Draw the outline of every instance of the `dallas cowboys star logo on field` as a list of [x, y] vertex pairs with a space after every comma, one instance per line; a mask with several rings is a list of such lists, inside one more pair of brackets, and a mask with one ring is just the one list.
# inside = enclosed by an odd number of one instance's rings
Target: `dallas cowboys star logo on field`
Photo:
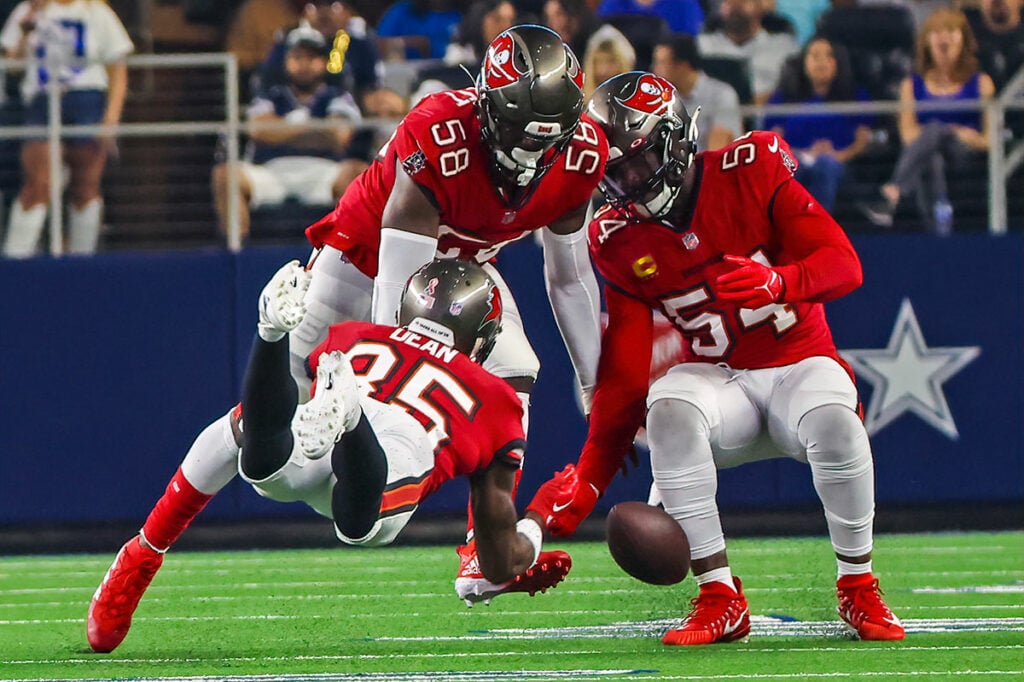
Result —
[[864, 423], [869, 433], [873, 435], [906, 412], [912, 412], [951, 439], [959, 439], [959, 434], [943, 390], [943, 384], [977, 357], [981, 351], [979, 346], [956, 347], [928, 347], [909, 299], [903, 299], [887, 347], [883, 349], [858, 349], [841, 351], [841, 355], [853, 366], [858, 375], [871, 383], [873, 389]]

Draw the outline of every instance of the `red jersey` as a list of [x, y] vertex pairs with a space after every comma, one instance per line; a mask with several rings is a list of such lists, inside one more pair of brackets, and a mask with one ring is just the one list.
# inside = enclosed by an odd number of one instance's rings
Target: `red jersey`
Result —
[[521, 207], [510, 206], [500, 195], [490, 174], [491, 155], [482, 143], [480, 124], [475, 105], [477, 94], [473, 88], [431, 94], [409, 112], [371, 166], [351, 184], [333, 211], [305, 231], [311, 243], [318, 248], [326, 243], [342, 251], [365, 275], [376, 277], [382, 215], [394, 184], [397, 164], [428, 194], [440, 215], [438, 254], [443, 257], [463, 257], [485, 262], [493, 257], [502, 246], [550, 223], [589, 200], [603, 174], [609, 146], [601, 130], [584, 115], [570, 143], [548, 172], [537, 182], [533, 193]]
[[511, 387], [451, 347], [406, 329], [349, 320], [330, 327], [327, 338], [308, 358], [314, 376], [320, 354], [337, 350], [345, 352], [357, 377], [372, 386], [371, 398], [399, 406], [419, 421], [435, 445], [435, 465], [429, 476], [418, 484], [418, 501], [430, 494], [448, 480], [488, 468], [495, 459], [504, 459], [514, 466], [520, 466], [526, 443], [522, 426], [522, 403]]
[[[651, 221], [631, 224], [624, 213], [607, 205], [601, 209], [589, 226], [590, 249], [596, 265], [607, 282], [609, 328], [604, 337], [588, 437], [580, 465], [624, 454], [643, 418], [653, 339], [651, 308], [664, 314], [685, 337], [681, 362], [725, 363], [734, 368], [762, 368], [793, 364], [811, 356], [830, 356], [849, 370], [837, 353], [821, 302], [843, 296], [861, 283], [859, 259], [841, 227], [792, 176], [798, 166], [786, 142], [771, 132], [753, 132], [718, 150], [697, 155], [695, 180], [685, 224], [675, 225]], [[775, 268], [786, 283], [783, 301], [751, 310], [715, 298], [715, 279], [736, 267], [723, 260], [725, 255], [745, 256]], [[608, 485], [616, 468], [599, 467], [583, 474], [594, 483]], [[588, 449], [605, 454], [586, 456]]]

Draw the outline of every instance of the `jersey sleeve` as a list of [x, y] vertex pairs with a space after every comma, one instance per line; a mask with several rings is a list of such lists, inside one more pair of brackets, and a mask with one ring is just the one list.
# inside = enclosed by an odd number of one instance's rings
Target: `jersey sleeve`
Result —
[[6, 50], [12, 51], [16, 49], [20, 43], [22, 35], [21, 28], [21, 23], [30, 11], [31, 7], [30, 2], [21, 2], [12, 10], [0, 31], [0, 46]]
[[826, 302], [843, 296], [860, 286], [863, 279], [861, 264], [856, 252], [843, 230], [834, 219], [799, 182], [793, 179], [780, 186], [774, 195], [770, 207], [770, 216], [787, 262], [776, 267], [785, 284], [784, 302]]
[[102, 3], [96, 3], [95, 8], [99, 13], [96, 17], [96, 28], [99, 39], [99, 52], [98, 56], [101, 61], [109, 63], [119, 61], [134, 51], [134, 46], [122, 22], [112, 8]]
[[646, 304], [628, 296], [614, 288], [605, 288], [608, 311], [608, 326], [602, 337], [602, 347], [588, 433], [578, 464], [580, 475], [603, 493], [623, 463], [637, 431], [643, 422], [653, 343], [653, 325], [652, 312]]
[[521, 401], [507, 385], [501, 385], [501, 391], [495, 390], [485, 403], [488, 413], [482, 420], [490, 432], [493, 451], [493, 461], [501, 461], [518, 468], [522, 466], [524, 454], [527, 445], [522, 423], [523, 409]]

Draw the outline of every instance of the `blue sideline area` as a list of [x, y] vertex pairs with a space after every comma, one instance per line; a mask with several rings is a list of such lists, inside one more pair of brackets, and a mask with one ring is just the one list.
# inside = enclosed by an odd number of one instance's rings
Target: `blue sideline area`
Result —
[[[222, 250], [101, 254], [94, 257], [0, 262], [0, 449], [0, 524], [143, 520], [199, 430], [234, 404], [256, 320], [255, 302], [262, 284], [286, 259], [307, 257], [305, 247], [254, 247], [235, 255]], [[860, 236], [854, 240], [865, 264], [864, 288], [827, 308], [837, 343], [876, 369], [874, 380], [859, 378], [873, 434], [880, 504], [1024, 502], [1022, 366], [1021, 233], [1003, 236], [959, 235], [943, 240], [917, 235]], [[539, 248], [529, 239], [506, 249], [500, 264], [518, 300], [543, 366], [532, 409], [531, 442], [519, 500], [524, 504], [542, 481], [577, 455], [586, 426], [573, 401], [572, 372], [544, 295]], [[813, 503], [816, 499], [806, 466], [778, 459], [722, 473], [719, 496], [723, 509], [773, 509]], [[236, 480], [210, 504], [203, 518], [224, 519], [312, 516], [302, 505], [270, 503]], [[618, 479], [600, 505], [605, 508], [625, 498], [646, 498], [650, 467]], [[465, 484], [456, 481], [441, 490], [419, 514], [465, 510]]]

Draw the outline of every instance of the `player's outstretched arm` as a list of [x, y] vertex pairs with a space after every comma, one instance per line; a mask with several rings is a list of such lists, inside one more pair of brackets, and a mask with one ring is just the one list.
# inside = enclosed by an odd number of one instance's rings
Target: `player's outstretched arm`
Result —
[[402, 291], [410, 276], [423, 265], [433, 260], [436, 251], [440, 218], [438, 210], [430, 201], [424, 192], [404, 171], [396, 159], [395, 182], [382, 215], [381, 237], [378, 255], [378, 273], [374, 280], [372, 307], [372, 322], [379, 324], [396, 325]]
[[497, 584], [511, 580], [534, 565], [540, 553], [542, 538], [542, 528], [535, 518], [518, 519], [512, 496], [515, 480], [516, 467], [503, 461], [494, 461], [489, 468], [470, 477], [471, 504], [474, 521], [474, 533], [481, 572], [488, 581]]
[[566, 213], [541, 232], [544, 251], [544, 265], [545, 283], [554, 316], [574, 368], [582, 398], [584, 413], [589, 414], [592, 395], [596, 381], [597, 367], [600, 350], [600, 293], [589, 255], [586, 232], [587, 203]]

